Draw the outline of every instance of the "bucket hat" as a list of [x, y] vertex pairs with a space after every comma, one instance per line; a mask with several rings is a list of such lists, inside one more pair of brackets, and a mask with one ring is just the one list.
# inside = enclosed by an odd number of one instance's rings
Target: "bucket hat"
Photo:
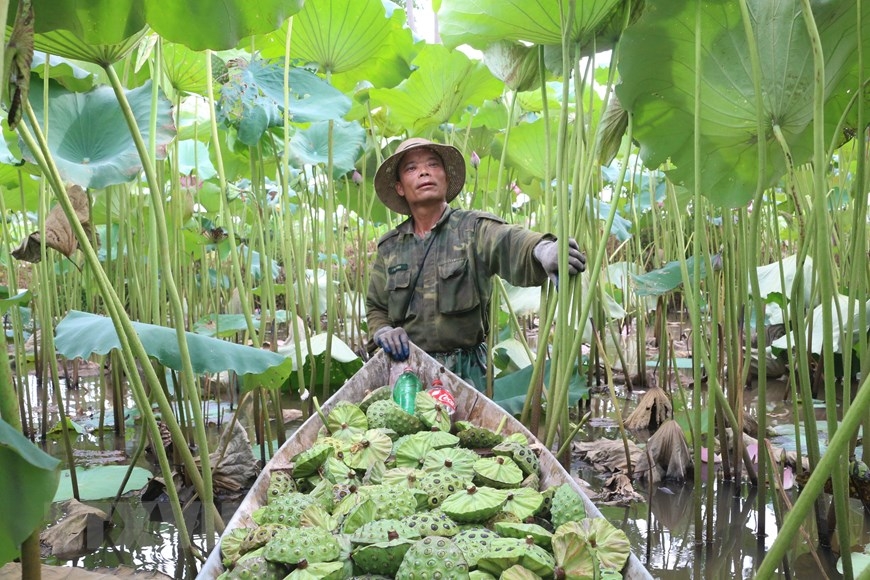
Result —
[[465, 183], [466, 169], [465, 160], [462, 154], [456, 147], [437, 143], [421, 138], [411, 138], [400, 143], [393, 154], [388, 157], [380, 166], [376, 173], [374, 182], [376, 191], [378, 196], [385, 206], [399, 214], [410, 215], [411, 211], [406, 199], [398, 194], [396, 190], [396, 184], [398, 180], [398, 167], [405, 153], [413, 149], [422, 148], [428, 148], [435, 152], [441, 157], [448, 180], [446, 199], [448, 203], [456, 197], [463, 188]]

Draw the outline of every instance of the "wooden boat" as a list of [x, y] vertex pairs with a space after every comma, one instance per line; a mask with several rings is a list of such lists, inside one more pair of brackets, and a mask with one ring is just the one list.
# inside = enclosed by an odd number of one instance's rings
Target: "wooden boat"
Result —
[[[367, 392], [382, 385], [392, 384], [407, 365], [413, 368], [426, 386], [438, 377], [455, 398], [456, 406], [455, 420], [465, 420], [494, 431], [505, 421], [501, 429], [502, 434], [522, 433], [531, 441], [538, 441], [527, 428], [500, 407], [413, 344], [409, 360], [400, 363], [394, 362], [380, 350], [321, 407], [326, 415], [340, 401], [360, 402]], [[246, 497], [226, 526], [224, 536], [237, 527], [249, 528], [257, 526], [250, 516], [258, 508], [265, 505], [270, 474], [274, 469], [289, 469], [293, 456], [312, 446], [322, 425], [320, 418], [314, 413], [275, 454], [259, 475]], [[568, 482], [584, 500], [588, 517], [603, 517], [600, 511], [591, 501], [581, 488], [550, 452], [544, 449], [539, 458], [541, 477], [541, 489]], [[197, 577], [203, 580], [212, 580], [224, 572], [219, 543], [211, 553]], [[623, 578], [630, 580], [644, 580], [653, 578], [633, 553], [623, 570]]]

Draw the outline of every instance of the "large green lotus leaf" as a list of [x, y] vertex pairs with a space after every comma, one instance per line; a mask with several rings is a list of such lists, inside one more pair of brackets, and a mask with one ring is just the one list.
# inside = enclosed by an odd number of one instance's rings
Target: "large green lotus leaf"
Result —
[[[292, 363], [284, 356], [267, 350], [255, 348], [187, 332], [186, 336], [193, 370], [196, 374], [215, 373], [230, 370], [239, 375], [252, 375], [244, 379], [268, 387], [278, 387], [287, 377], [292, 369]], [[95, 354], [107, 354], [110, 350], [122, 348], [111, 318], [73, 310], [57, 324], [55, 341], [57, 354], [69, 359], [80, 358], [86, 359]], [[147, 353], [165, 366], [177, 370], [182, 370], [175, 329], [145, 323], [133, 322], [134, 327]]]
[[[529, 42], [534, 44], [557, 45], [562, 43], [561, 11], [565, 9], [567, 17], [567, 3], [553, 0], [441, 0], [438, 11], [439, 33], [445, 45], [452, 48], [464, 43], [481, 50], [491, 43], [504, 40]], [[585, 42], [604, 26], [610, 26], [612, 18], [624, 2], [620, 0], [586, 0], [575, 3], [575, 11], [570, 33], [572, 41]]]
[[[552, 179], [555, 175], [557, 151], [558, 127], [559, 121], [551, 118], [548, 139], [546, 119], [540, 118], [530, 123], [524, 123], [512, 128], [509, 137], [507, 153], [507, 164], [518, 171], [522, 176], [542, 180]], [[504, 136], [500, 135], [496, 138], [493, 157], [498, 158], [504, 146]], [[549, 147], [549, 163], [546, 155]], [[569, 127], [569, 134], [572, 132]]]
[[499, 98], [505, 85], [490, 73], [483, 63], [471, 59], [462, 52], [451, 51], [440, 45], [426, 45], [412, 63], [418, 68], [397, 87], [390, 89], [373, 89], [369, 92], [373, 106], [384, 106], [388, 108], [391, 119], [413, 133], [418, 134], [446, 122], [458, 120], [467, 106], [481, 106], [485, 100]]
[[[307, 345], [303, 342], [300, 346], [303, 363], [302, 368], [306, 379], [312, 376], [312, 358], [316, 374], [314, 384], [321, 385], [325, 383], [334, 388], [340, 387], [362, 367], [363, 363], [359, 357], [349, 346], [336, 336], [332, 336], [330, 355], [330, 374], [327, 380], [324, 374], [327, 342], [327, 333], [322, 333], [311, 337], [310, 342], [311, 347], [310, 354]], [[288, 360], [292, 362], [292, 370], [297, 371], [298, 365], [294, 344], [288, 343], [278, 349], [278, 352], [286, 355]], [[290, 376], [290, 385], [295, 388], [299, 387], [298, 377], [295, 371]]]
[[[515, 415], [521, 413], [530, 384], [533, 368], [532, 364], [516, 372], [496, 378], [494, 382], [494, 393], [493, 400], [510, 414]], [[587, 398], [589, 389], [582, 374], [574, 373], [569, 384], [569, 390], [568, 399], [569, 405], [574, 405], [581, 399]], [[550, 360], [545, 361], [544, 383], [549, 385], [550, 365]]]
[[147, 31], [147, 27], [143, 27], [138, 31], [113, 43], [92, 44], [82, 40], [76, 33], [69, 30], [59, 29], [36, 34], [34, 38], [34, 48], [50, 54], [100, 65], [116, 63], [128, 55], [139, 43]]
[[185, 45], [194, 50], [222, 50], [234, 48], [244, 38], [273, 31], [290, 17], [296, 15], [302, 9], [304, 0], [258, 0], [254, 2], [247, 0], [187, 0], [179, 2], [167, 2], [163, 0], [144, 0], [148, 24], [165, 39]]
[[[655, 296], [661, 296], [681, 286], [683, 282], [680, 261], [671, 261], [661, 268], [639, 275], [631, 274], [635, 287], [635, 293], [638, 297]], [[688, 275], [691, 280], [694, 273], [695, 256], [690, 256], [686, 261]], [[701, 261], [701, 279], [706, 276], [705, 262]]]
[[[34, 22], [34, 32], [39, 33], [61, 30], [68, 31], [81, 42], [94, 45], [105, 45], [119, 43], [141, 31], [146, 25], [145, 12], [142, 0], [88, 0], [84, 2], [80, 0], [31, 0], [35, 16]], [[12, 1], [9, 8], [7, 24], [11, 25], [14, 21], [18, 1]]]
[[[269, 61], [254, 57], [249, 64], [237, 59], [239, 65], [232, 69], [230, 80], [222, 87], [219, 108], [220, 118], [238, 127], [238, 140], [249, 146], [255, 146], [268, 128], [284, 124], [281, 112], [284, 108], [284, 82], [285, 74], [283, 60]], [[310, 71], [294, 67], [289, 70], [289, 109], [293, 121], [300, 123], [339, 119], [349, 110], [351, 102], [349, 98]]]
[[303, 8], [292, 22], [291, 54], [305, 63], [316, 63], [323, 73], [339, 73], [355, 69], [364, 65], [372, 58], [379, 54], [388, 42], [393, 29], [386, 15], [384, 3], [379, 0], [307, 0]]
[[[83, 501], [114, 498], [124, 483], [123, 493], [142, 489], [152, 477], [152, 473], [141, 467], [134, 467], [128, 480], [124, 481], [130, 467], [123, 465], [102, 465], [83, 469], [79, 467], [76, 471], [77, 484], [79, 489], [79, 499]], [[66, 469], [60, 472], [60, 481], [53, 499], [54, 503], [64, 501], [74, 498], [70, 471]]]
[[33, 55], [32, 71], [40, 75], [43, 79], [49, 77], [56, 81], [69, 90], [78, 92], [87, 91], [94, 87], [96, 79], [94, 74], [73, 63], [66, 59], [53, 55], [49, 57], [46, 64], [46, 53], [37, 50]]
[[5, 421], [0, 418], [0, 474], [0, 498], [8, 506], [14, 506], [14, 517], [6, 517], [0, 528], [0, 566], [17, 558], [20, 544], [42, 525], [58, 484], [59, 473], [58, 469], [59, 461], [45, 453]]
[[165, 42], [162, 47], [162, 62], [164, 72], [172, 87], [180, 92], [207, 95], [207, 65], [206, 60], [207, 56], [205, 52], [196, 52], [181, 44]]
[[[64, 180], [83, 187], [99, 189], [107, 186], [131, 181], [139, 175], [142, 164], [118, 102], [111, 87], [103, 86], [86, 93], [72, 93], [51, 82], [49, 87], [48, 128], [47, 142], [53, 158]], [[145, 142], [149, 142], [151, 105], [151, 82], [141, 87], [125, 92]], [[165, 157], [167, 143], [174, 137], [175, 131], [170, 111], [172, 105], [160, 92], [157, 103], [157, 131], [156, 140], [158, 157]], [[43, 82], [32, 78], [30, 96], [30, 102], [44, 132]], [[32, 153], [22, 144], [22, 151], [28, 161], [35, 162]]]
[[514, 91], [526, 91], [540, 85], [538, 50], [533, 46], [526, 46], [520, 43], [513, 43], [505, 41], [499, 41], [490, 45], [484, 52], [484, 62], [492, 73], [507, 84]]
[[[410, 75], [410, 62], [419, 50], [414, 43], [411, 31], [406, 25], [405, 12], [391, 3], [374, 0], [362, 0], [350, 3], [325, 0], [308, 0], [299, 15], [286, 22], [277, 31], [256, 38], [254, 46], [263, 58], [283, 58], [289, 27], [292, 23], [291, 55], [300, 62], [317, 66], [321, 72], [330, 72], [330, 83], [348, 95], [368, 87], [394, 87]], [[362, 118], [359, 112], [355, 117], [348, 118]], [[363, 26], [367, 22], [371, 23], [370, 27]]]
[[[334, 174], [340, 175], [352, 170], [357, 159], [361, 153], [365, 140], [365, 129], [357, 122], [347, 122], [340, 120], [333, 122], [332, 137], [332, 158]], [[298, 131], [293, 135], [290, 144], [291, 150], [298, 160], [306, 164], [321, 164], [326, 165], [329, 159], [330, 148], [329, 129], [330, 123], [326, 121], [313, 123], [306, 129]]]
[[[120, 43], [142, 31], [147, 24], [167, 40], [184, 44], [195, 50], [213, 49], [218, 50], [233, 48], [245, 37], [272, 31], [301, 9], [304, 0], [260, 0], [254, 3], [247, 0], [186, 0], [182, 2], [168, 2], [161, 0], [32, 0], [35, 17], [35, 31], [39, 33], [63, 30], [71, 33], [70, 39], [81, 45], [107, 45]], [[16, 2], [10, 2], [9, 25], [14, 18]]]
[[194, 175], [200, 180], [206, 180], [216, 176], [217, 172], [209, 157], [209, 150], [204, 143], [191, 139], [188, 139], [178, 142], [178, 173], [184, 175]]
[[[759, 170], [759, 143], [764, 147], [766, 162], [761, 185], [768, 187], [776, 183], [786, 170], [786, 157], [773, 134], [773, 124], [780, 126], [795, 165], [807, 162], [812, 154], [814, 70], [811, 47], [799, 1], [752, 0], [748, 2], [760, 60], [764, 135], [759, 138], [756, 117], [755, 92], [739, 3], [722, 0], [699, 3], [683, 0], [649, 0], [639, 20], [625, 31], [620, 49], [619, 71], [622, 81], [615, 89], [624, 108], [633, 114], [634, 138], [640, 142], [642, 160], [652, 169], [668, 160], [676, 166], [669, 174], [670, 180], [699, 190], [716, 204], [737, 207], [747, 203], [755, 193]], [[854, 3], [849, 0], [823, 1], [812, 1], [825, 59], [825, 146], [831, 142], [837, 124], [858, 84], [856, 51], [858, 46]], [[701, 9], [701, 92], [700, 127], [701, 183], [694, 182], [695, 11]], [[864, 11], [862, 27], [870, 27], [870, 11]], [[855, 128], [852, 116], [846, 118], [846, 132]], [[870, 35], [864, 35], [864, 51], [870, 50]]]

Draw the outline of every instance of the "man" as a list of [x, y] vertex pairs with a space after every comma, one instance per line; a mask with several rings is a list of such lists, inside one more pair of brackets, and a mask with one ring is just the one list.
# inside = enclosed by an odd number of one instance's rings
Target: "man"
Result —
[[[449, 204], [465, 186], [465, 159], [457, 148], [418, 138], [403, 141], [378, 169], [375, 178], [375, 189], [382, 202], [392, 210], [411, 217], [379, 239], [378, 253], [371, 272], [366, 304], [368, 325], [373, 341], [395, 360], [407, 360], [411, 341], [483, 392], [486, 382], [486, 338], [489, 331], [489, 308], [493, 275], [498, 275], [515, 286], [533, 286], [542, 284], [548, 276], [555, 281], [558, 275], [558, 246], [554, 236], [534, 232], [508, 223], [489, 213], [451, 208]], [[568, 275], [584, 271], [586, 259], [575, 240], [568, 239]]]

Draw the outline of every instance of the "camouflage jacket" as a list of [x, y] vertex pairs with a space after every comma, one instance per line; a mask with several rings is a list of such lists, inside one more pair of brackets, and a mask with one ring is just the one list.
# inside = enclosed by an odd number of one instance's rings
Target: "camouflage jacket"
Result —
[[[411, 341], [428, 353], [441, 353], [475, 346], [484, 341], [489, 331], [489, 308], [493, 275], [498, 275], [515, 286], [541, 285], [546, 279], [546, 272], [533, 254], [534, 247], [543, 239], [555, 239], [552, 235], [538, 233], [507, 223], [491, 214], [476, 211], [448, 208], [429, 234], [421, 239], [414, 235], [412, 218], [407, 220], [378, 240], [378, 253], [371, 272], [366, 304], [369, 336], [383, 326], [404, 327]], [[417, 273], [432, 235], [432, 246], [427, 255], [418, 280]]]

